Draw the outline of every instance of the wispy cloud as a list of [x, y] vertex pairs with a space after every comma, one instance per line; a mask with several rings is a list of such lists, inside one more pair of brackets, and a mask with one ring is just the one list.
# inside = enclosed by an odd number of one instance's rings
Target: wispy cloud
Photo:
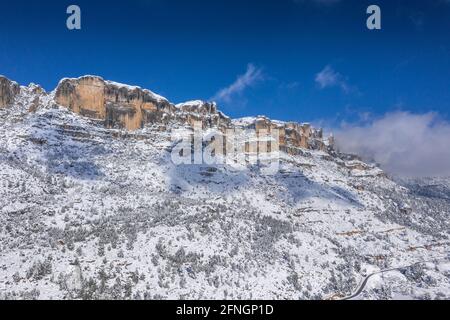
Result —
[[323, 70], [316, 74], [315, 81], [321, 90], [322, 89], [337, 87], [339, 87], [343, 92], [347, 94], [357, 90], [356, 87], [352, 86], [348, 83], [346, 79], [343, 75], [336, 71], [330, 66], [328, 64]]
[[437, 113], [416, 114], [409, 112], [394, 112], [377, 119], [372, 119], [365, 124], [351, 125], [347, 124], [334, 131], [336, 136], [339, 149], [344, 152], [358, 154], [368, 160], [373, 160], [380, 164], [386, 171], [396, 175], [417, 177], [424, 176], [450, 176], [450, 150], [448, 146], [450, 139], [450, 122], [441, 119]]
[[264, 76], [261, 68], [258, 68], [252, 64], [248, 64], [247, 71], [243, 74], [238, 76], [236, 80], [232, 84], [227, 87], [220, 90], [212, 99], [216, 101], [220, 101], [228, 103], [232, 101], [232, 99], [240, 95], [248, 88], [253, 86], [264, 79]]

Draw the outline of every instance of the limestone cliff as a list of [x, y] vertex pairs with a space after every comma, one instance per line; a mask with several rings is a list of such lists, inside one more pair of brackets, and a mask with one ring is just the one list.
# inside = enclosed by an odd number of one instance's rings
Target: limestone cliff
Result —
[[148, 123], [162, 121], [164, 113], [169, 113], [173, 110], [173, 106], [165, 99], [147, 90], [136, 87], [128, 86], [113, 82], [103, 80], [102, 78], [93, 76], [87, 76], [77, 79], [63, 79], [58, 86], [56, 91], [55, 98], [56, 103], [82, 115], [96, 119], [104, 120], [107, 128], [124, 128], [130, 130], [135, 130], [141, 128]]
[[[203, 129], [216, 128], [226, 136], [228, 130], [238, 128], [244, 130], [253, 129], [259, 135], [265, 132], [270, 134], [276, 131], [279, 137], [279, 146], [281, 150], [291, 154], [302, 153], [301, 149], [310, 149], [328, 151], [333, 149], [334, 139], [324, 140], [322, 130], [315, 129], [308, 124], [302, 124], [291, 122], [274, 121], [263, 116], [233, 120], [219, 111], [216, 104], [197, 100], [175, 105], [171, 103], [165, 98], [154, 93], [149, 90], [105, 80], [96, 76], [84, 76], [84, 77], [61, 80], [54, 93], [54, 99], [55, 103], [83, 116], [103, 121], [106, 128], [117, 128], [133, 131], [152, 124], [157, 126], [162, 130], [168, 130], [170, 124], [192, 127], [197, 123], [202, 123]], [[20, 86], [16, 83], [0, 76], [0, 109], [13, 103], [15, 98], [20, 92]], [[29, 103], [29, 112], [35, 111], [38, 107], [40, 97], [39, 90], [35, 94], [35, 99]]]
[[297, 154], [301, 152], [301, 149], [310, 149], [326, 151], [334, 149], [334, 139], [324, 139], [322, 129], [315, 129], [309, 123], [302, 124], [291, 122], [274, 121], [262, 116], [255, 118], [245, 118], [236, 120], [232, 123], [238, 127], [245, 129], [255, 129], [258, 135], [262, 132], [272, 133], [274, 130], [278, 130], [279, 140], [279, 146], [281, 150], [290, 154]]
[[1, 76], [0, 77], [0, 108], [3, 108], [8, 106], [12, 104], [14, 101], [15, 96], [20, 92], [20, 86], [15, 82], [11, 81], [5, 77]]
[[168, 100], [148, 90], [138, 87], [125, 85], [105, 80], [95, 76], [86, 76], [76, 79], [63, 79], [57, 87], [55, 97], [56, 103], [84, 116], [105, 121], [105, 126], [109, 128], [123, 128], [129, 130], [135, 130], [143, 127], [147, 124], [158, 124], [164, 126], [172, 121], [193, 127], [195, 122], [201, 122], [204, 128], [216, 128], [225, 134], [226, 130], [238, 127], [242, 129], [255, 129], [258, 134], [264, 131], [270, 133], [274, 130], [278, 130], [280, 147], [283, 151], [294, 154], [298, 153], [300, 149], [311, 149], [326, 150], [332, 147], [332, 142], [325, 141], [321, 130], [314, 129], [309, 124], [289, 123], [273, 121], [265, 117], [248, 118], [244, 121], [237, 120], [233, 121], [217, 109], [217, 104], [197, 100], [175, 105], [171, 104]]
[[175, 113], [173, 114], [173, 118], [179, 122], [193, 126], [195, 122], [202, 122], [203, 129], [210, 128], [217, 128], [225, 133], [226, 129], [231, 127], [231, 119], [218, 110], [216, 104], [198, 100], [194, 101], [191, 101], [176, 105]]

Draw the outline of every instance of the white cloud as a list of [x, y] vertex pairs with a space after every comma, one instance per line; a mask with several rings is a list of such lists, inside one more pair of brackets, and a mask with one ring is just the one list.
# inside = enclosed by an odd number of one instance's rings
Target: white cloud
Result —
[[264, 78], [263, 74], [261, 69], [256, 67], [252, 64], [247, 65], [247, 70], [245, 74], [238, 76], [234, 83], [225, 88], [221, 89], [211, 100], [222, 101], [228, 103], [232, 101], [233, 98], [241, 94], [248, 88], [263, 80]]
[[315, 80], [316, 84], [318, 85], [320, 89], [324, 89], [328, 88], [337, 87], [341, 88], [342, 91], [347, 94], [355, 90], [356, 89], [349, 85], [347, 81], [343, 75], [335, 71], [332, 67], [328, 65], [321, 71], [316, 75]]
[[450, 123], [441, 119], [437, 113], [416, 114], [408, 112], [387, 113], [381, 118], [373, 120], [364, 125], [346, 125], [335, 131], [338, 148], [342, 151], [348, 153], [356, 153], [368, 160], [373, 160], [380, 164], [387, 172], [403, 176], [423, 177], [428, 176], [450, 176]]

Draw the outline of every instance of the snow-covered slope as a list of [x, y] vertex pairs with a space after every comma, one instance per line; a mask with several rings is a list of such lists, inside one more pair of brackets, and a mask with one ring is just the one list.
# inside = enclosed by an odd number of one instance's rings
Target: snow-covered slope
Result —
[[322, 151], [304, 150], [298, 155], [281, 154], [281, 170], [275, 175], [261, 175], [256, 166], [240, 172], [225, 166], [176, 166], [170, 161], [171, 131], [149, 126], [134, 132], [105, 129], [101, 121], [84, 118], [54, 104], [53, 97], [35, 86], [23, 87], [13, 106], [0, 110], [0, 297], [10, 299], [281, 299], [338, 299], [349, 297], [361, 299], [408, 298], [450, 298], [449, 224], [450, 212], [450, 180], [392, 181], [379, 169], [344, 155], [330, 154]]

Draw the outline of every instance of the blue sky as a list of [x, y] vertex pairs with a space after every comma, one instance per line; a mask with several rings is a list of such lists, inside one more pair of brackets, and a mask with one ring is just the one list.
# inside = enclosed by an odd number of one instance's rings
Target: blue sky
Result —
[[[275, 119], [300, 121], [353, 122], [399, 110], [422, 114], [433, 111], [448, 121], [450, 113], [450, 0], [394, 0], [384, 1], [328, 0], [224, 1], [131, 0], [125, 1], [32, 1], [17, 0], [3, 3], [0, 13], [0, 73], [23, 84], [35, 81], [51, 91], [62, 77], [95, 74], [108, 79], [141, 86], [162, 94], [175, 103], [193, 99], [216, 99], [224, 112], [234, 117], [263, 114]], [[366, 7], [377, 3], [382, 9], [382, 31], [369, 31], [366, 27]], [[66, 30], [66, 7], [71, 4], [80, 5], [82, 12], [82, 31]]]

